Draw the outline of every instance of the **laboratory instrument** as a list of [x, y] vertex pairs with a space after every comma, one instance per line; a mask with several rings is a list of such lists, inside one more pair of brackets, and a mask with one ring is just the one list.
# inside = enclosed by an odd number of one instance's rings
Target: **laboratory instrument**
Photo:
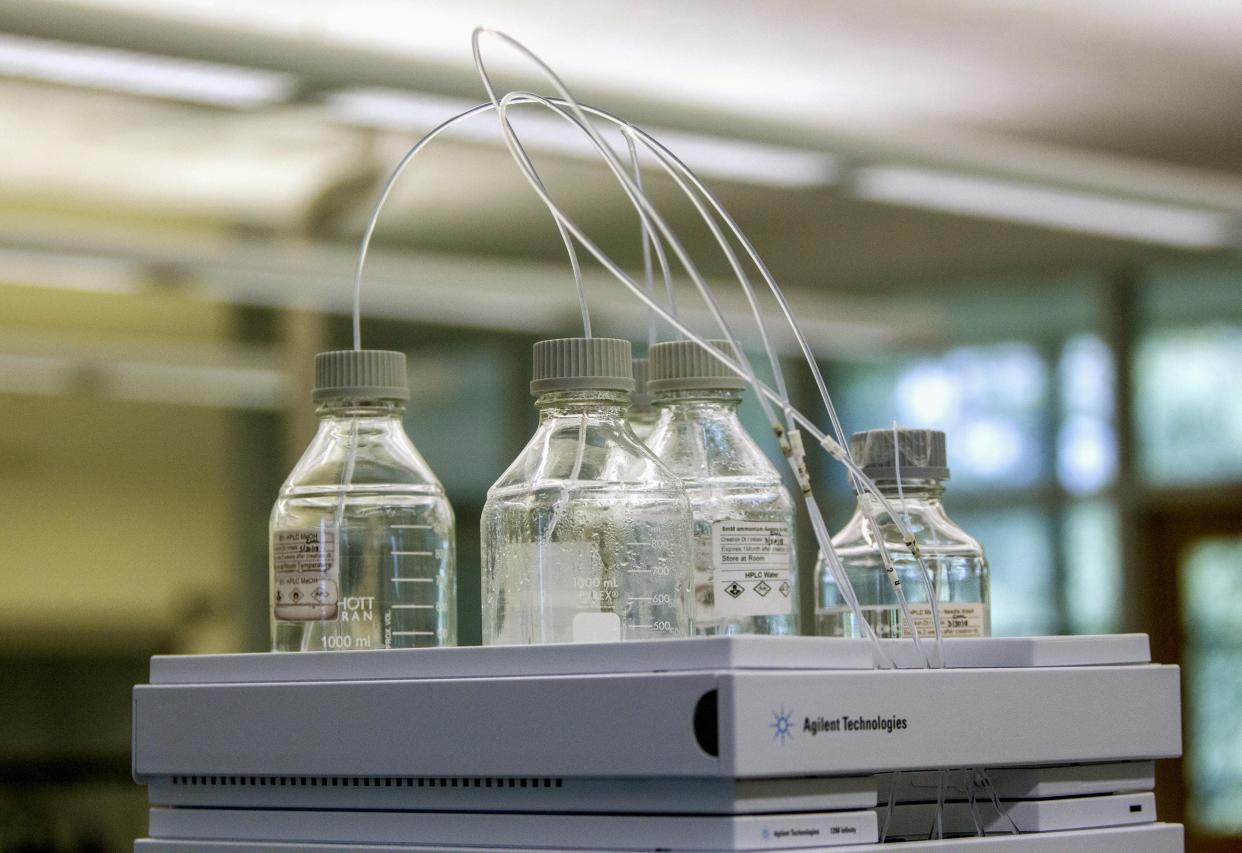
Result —
[[[150, 683], [134, 688], [134, 775], [150, 791], [151, 833], [139, 850], [177, 850], [183, 841], [264, 845], [371, 844], [394, 850], [453, 845], [606, 850], [784, 849], [843, 845], [843, 850], [1084, 851], [1181, 853], [1181, 828], [1155, 822], [1152, 761], [1181, 753], [1178, 667], [1152, 665], [1146, 636], [947, 639], [944, 668], [875, 671], [875, 650], [867, 640], [724, 635], [667, 642], [398, 650], [380, 653], [264, 654], [152, 658]], [[885, 829], [926, 833], [939, 769], [949, 770], [944, 788], [946, 834], [976, 835], [976, 823], [995, 835], [874, 848]], [[918, 659], [911, 640], [882, 640], [893, 660]]]
[[[355, 282], [355, 350], [362, 262], [381, 207], [401, 170], [428, 141], [459, 120], [493, 109], [517, 165], [549, 210], [570, 254], [587, 339], [591, 334], [575, 241], [686, 341], [727, 338], [734, 349], [706, 351], [751, 384], [796, 479], [828, 566], [867, 640], [734, 636], [651, 642], [233, 656], [152, 660], [152, 683], [134, 690], [134, 774], [151, 793], [151, 836], [136, 845], [141, 850], [404, 850], [508, 846], [512, 849], [781, 849], [831, 846], [842, 852], [868, 850], [904, 819], [896, 810], [927, 805], [924, 781], [906, 786], [905, 775], [930, 769], [936, 777], [933, 825], [979, 836], [887, 845], [895, 851], [1179, 853], [1182, 829], [1159, 823], [1141, 795], [1118, 816], [1115, 797], [1146, 793], [1150, 760], [1180, 752], [1177, 669], [1150, 665], [1145, 638], [943, 639], [932, 595], [931, 644], [910, 619], [911, 640], [881, 640], [866, 621], [832, 547], [806, 471], [803, 433], [849, 470], [853, 482], [900, 533], [893, 553], [877, 538], [886, 575], [895, 555], [907, 554], [929, 586], [920, 545], [888, 497], [854, 460], [816, 364], [790, 306], [754, 249], [713, 195], [669, 151], [630, 122], [576, 102], [550, 68], [505, 34], [479, 29], [474, 36], [475, 60], [490, 102], [446, 121], [411, 149], [381, 193], [363, 241]], [[668, 284], [668, 255], [681, 264], [719, 330], [707, 336], [685, 324], [671, 298], [663, 306], [596, 247], [549, 195], [505, 115], [522, 103], [538, 105], [571, 122], [598, 150], [633, 204]], [[614, 488], [641, 445], [631, 433], [616, 466], [584, 474], [590, 459], [609, 460], [614, 435], [624, 432], [625, 387], [595, 384], [553, 390], [539, 428], [558, 422], [527, 461], [533, 466], [511, 484], [526, 487], [534, 550], [536, 582], [581, 561], [543, 559], [582, 481]], [[773, 388], [759, 381], [698, 268], [641, 189], [638, 148], [654, 158], [703, 216], [750, 304], [774, 379]], [[825, 430], [791, 405], [754, 291], [724, 231], [729, 231], [769, 288], [809, 365], [832, 429]], [[497, 37], [531, 59], [552, 83], [559, 97], [494, 90], [479, 51], [482, 36]], [[621, 163], [591, 122], [611, 122], [631, 149], [630, 166]], [[1074, 809], [1024, 805], [1058, 786], [1074, 787]], [[578, 533], [567, 556], [591, 556], [596, 542]], [[686, 592], [690, 583], [690, 509], [684, 506]], [[877, 774], [900, 774], [889, 786], [892, 806], [879, 800]], [[943, 778], [959, 767], [971, 770], [961, 794]], [[597, 408], [606, 409], [607, 430], [593, 431]], [[892, 584], [899, 610], [909, 610], [901, 584]], [[591, 380], [619, 374], [577, 366]], [[1022, 773], [1034, 779], [1034, 793], [1023, 793]], [[1033, 714], [1033, 698], [1056, 697]], [[604, 626], [591, 618], [583, 637]], [[1006, 834], [983, 837], [986, 825]], [[1035, 831], [1017, 835], [1019, 820]]]
[[483, 640], [487, 645], [627, 640], [685, 636], [690, 632], [691, 512], [683, 486], [635, 435], [626, 420], [633, 381], [630, 344], [626, 339], [598, 338], [551, 339], [535, 343], [533, 379], [530, 386], [540, 417], [539, 427], [524, 450], [491, 488], [481, 518], [483, 582]]
[[645, 444], [658, 418], [658, 413], [653, 404], [651, 394], [647, 386], [649, 371], [649, 360], [636, 358], [631, 361], [635, 383], [635, 387], [631, 395], [631, 405], [627, 419], [635, 434]]
[[377, 350], [321, 352], [315, 359], [314, 399], [319, 422], [316, 434], [280, 490], [270, 521], [270, 575], [272, 651], [306, 651], [422, 647], [455, 644], [455, 547], [453, 511], [440, 484], [405, 432], [402, 420], [408, 395], [405, 353]]
[[[940, 628], [945, 637], [980, 637], [990, 635], [989, 570], [981, 545], [948, 517], [941, 501], [949, 475], [943, 431], [893, 428], [856, 433], [851, 437], [852, 455], [914, 536], [930, 573], [939, 605]], [[850, 581], [864, 619], [880, 638], [909, 635], [893, 586], [886, 575], [885, 548], [909, 601], [909, 611], [920, 633], [926, 636], [933, 632], [933, 617], [921, 569], [903, 545], [903, 536], [886, 508], [879, 505], [870, 493], [859, 494], [857, 509], [831, 543]], [[864, 630], [821, 555], [817, 568], [816, 633], [823, 636], [864, 637]]]
[[[696, 634], [794, 634], [798, 633], [796, 556], [793, 501], [773, 466], [742, 425], [737, 410], [748, 382], [692, 341], [668, 341], [651, 348], [648, 386], [661, 415], [646, 444], [684, 482], [694, 517], [694, 627]], [[713, 348], [728, 353], [733, 350], [728, 341], [710, 341]]]

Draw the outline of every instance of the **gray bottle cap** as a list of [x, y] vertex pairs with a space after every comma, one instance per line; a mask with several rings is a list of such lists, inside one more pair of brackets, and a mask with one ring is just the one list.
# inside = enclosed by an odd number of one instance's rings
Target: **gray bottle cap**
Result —
[[649, 375], [649, 360], [634, 358], [632, 362], [632, 368], [635, 384], [635, 388], [631, 395], [631, 409], [646, 409], [651, 407], [653, 397], [647, 387]]
[[[900, 473], [902, 481], [913, 479], [946, 479], [950, 476], [946, 454], [945, 433], [937, 430], [897, 428], [896, 433], [896, 444], [899, 451]], [[854, 460], [872, 480], [893, 480], [897, 478], [897, 458], [894, 452], [894, 431], [890, 429], [877, 429], [852, 434], [850, 444]]]
[[406, 356], [402, 352], [378, 350], [346, 350], [320, 353], [315, 356], [315, 384], [312, 395], [314, 402], [344, 399], [370, 400], [383, 399], [407, 400], [409, 396], [406, 374]]
[[[657, 344], [650, 349], [650, 374], [647, 387], [653, 393], [668, 391], [689, 390], [738, 390], [747, 388], [747, 380], [733, 371], [694, 341], [672, 341]], [[729, 342], [721, 340], [707, 341], [714, 348], [736, 360], [736, 352]]]
[[593, 337], [552, 339], [536, 342], [533, 351], [533, 379], [529, 386], [532, 395], [555, 391], [589, 390], [632, 391], [635, 386], [632, 370], [630, 341], [622, 339]]

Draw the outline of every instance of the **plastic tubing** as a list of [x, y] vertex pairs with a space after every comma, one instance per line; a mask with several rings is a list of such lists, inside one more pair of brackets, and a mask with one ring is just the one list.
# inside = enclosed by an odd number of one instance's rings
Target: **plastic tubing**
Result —
[[[804, 423], [811, 427], [812, 434], [822, 441], [824, 437], [809, 420], [793, 409], [786, 395], [774, 392], [756, 378], [754, 372], [701, 276], [667, 226], [654, 211], [646, 211], [652, 213], [656, 223], [701, 292], [726, 336], [735, 344], [739, 362], [722, 357], [712, 348], [712, 354], [736, 372], [745, 377], [759, 392], [759, 399], [772, 421], [778, 437], [784, 438], [784, 431], [777, 423], [765, 396], [778, 403], [790, 418]], [[783, 443], [787, 458], [799, 481], [816, 536], [828, 557], [829, 563], [844, 597], [875, 647], [878, 662], [891, 668], [893, 664], [871, 627], [863, 618], [851, 585], [833, 551], [822, 516], [813, 497], [802, 461], [789, 452], [790, 443], [787, 438]], [[659, 312], [675, 328], [702, 346], [706, 343], [675, 318], [662, 311], [646, 293], [563, 214], [556, 205], [533, 180], [532, 186], [580, 243], [650, 308]], [[573, 119], [546, 99], [529, 93], [509, 93], [497, 106], [504, 110], [514, 101], [537, 100], [569, 120]], [[640, 216], [644, 216], [643, 203], [649, 204], [645, 197], [639, 198], [634, 187], [622, 184], [639, 211]], [[520, 153], [510, 148], [523, 172], [533, 171], [533, 165], [522, 161]], [[608, 164], [620, 180], [626, 173], [620, 163], [614, 160]]]
[[[692, 261], [648, 199], [632, 184], [612, 149], [594, 127], [581, 108], [554, 72], [519, 42], [502, 33], [477, 28], [473, 36], [473, 48], [476, 64], [485, 88], [499, 110], [504, 110], [516, 99], [537, 101], [568, 119], [569, 115], [548, 99], [528, 93], [510, 93], [498, 102], [481, 56], [480, 39], [482, 35], [491, 34], [507, 42], [537, 65], [552, 82], [575, 119], [574, 123], [589, 137], [642, 216], [644, 212], [651, 217], [696, 285], [726, 337], [735, 345], [742, 369], [712, 351], [713, 355], [747, 379], [758, 390], [760, 385], [746, 356], [736, 339]], [[549, 196], [507, 122], [502, 122], [502, 130], [511, 153], [533, 188], [553, 213], [579, 241], [611, 272], [633, 290], [641, 299], [643, 295], [625, 273], [592, 243], [559, 208]], [[816, 534], [834, 572], [848, 602], [876, 647], [878, 659], [882, 662], [888, 658], [871, 627], [862, 616], [848, 580], [840, 569], [824, 526], [814, 502], [809, 502], [808, 507]], [[759, 400], [771, 422], [805, 497], [810, 497], [810, 485], [801, 456], [800, 438], [791, 429], [788, 437], [777, 422], [769, 404], [760, 392]], [[795, 413], [786, 394], [772, 395], [769, 388], [768, 394], [786, 410], [786, 415], [792, 418]], [[714, 227], [714, 221], [707, 217], [724, 249], [738, 267], [730, 249]], [[702, 346], [704, 342], [679, 323], [672, 324]], [[768, 353], [776, 374], [780, 364], [775, 360], [769, 344]], [[748, 296], [762, 329], [762, 319], [752, 298]], [[828, 438], [812, 428], [812, 432], [823, 444]], [[798, 450], [798, 458], [790, 452], [791, 439]], [[919, 642], [917, 630], [910, 620], [916, 646]], [[861, 474], [848, 458], [847, 449], [845, 463]], [[899, 601], [903, 595], [898, 587], [896, 591]], [[884, 501], [883, 496], [875, 492], [877, 499]], [[743, 272], [740, 277], [746, 287], [745, 277]], [[625, 122], [618, 122], [627, 127], [633, 127]], [[801, 419], [813, 428], [808, 419]], [[839, 450], [841, 443], [834, 442]]]
[[[680, 260], [699, 288], [716, 317], [727, 337], [736, 345], [736, 340], [720, 315], [704, 284], [698, 280], [697, 272], [677, 242], [650, 203], [637, 187], [633, 186], [621, 169], [615, 153], [590, 122], [581, 107], [556, 74], [532, 52], [522, 44], [506, 34], [498, 31], [476, 28], [472, 37], [472, 46], [476, 67], [489, 97], [502, 109], [515, 98], [532, 99], [537, 101], [569, 118], [548, 99], [526, 93], [509, 93], [502, 101], [497, 101], [494, 89], [482, 58], [480, 42], [483, 35], [491, 35], [504, 41], [522, 54], [538, 67], [552, 83], [560, 95], [563, 102], [579, 121], [574, 122], [592, 141], [629, 195], [636, 206], [645, 206], [673, 247]], [[568, 226], [571, 224], [551, 199], [542, 186], [532, 165], [514, 136], [512, 129], [507, 122], [502, 122], [506, 143], [519, 166], [558, 220]], [[933, 615], [933, 622], [936, 636], [936, 652], [934, 657], [928, 657], [922, 650], [918, 631], [911, 618], [900, 583], [894, 583], [893, 587], [901, 609], [907, 621], [916, 647], [923, 656], [927, 666], [938, 665], [943, 657], [939, 654], [941, 633], [938, 616]], [[842, 431], [816, 363], [803, 338], [800, 342], [811, 365], [835, 429], [842, 439]], [[919, 564], [922, 577], [929, 590], [929, 598], [935, 611], [934, 594], [931, 593], [931, 579], [922, 560], [913, 536], [908, 531], [903, 529], [903, 540]], [[761, 316], [754, 302], [743, 273], [734, 262], [734, 269], [738, 274], [759, 324], [761, 335], [765, 334]], [[753, 246], [748, 246], [756, 261], [765, 273], [792, 325], [792, 314], [774, 282], [753, 251]], [[880, 543], [882, 558], [886, 565], [886, 570], [891, 582], [899, 578], [891, 564], [891, 558], [881, 538]], [[730, 258], [731, 262], [735, 260], [726, 241], [721, 238], [710, 217], [704, 215], [704, 219], [713, 229], [722, 248]], [[806, 492], [806, 477], [804, 467], [795, 464], [795, 474]], [[581, 232], [570, 228], [572, 234], [600, 260], [599, 254], [590, 248]], [[779, 382], [779, 365], [768, 346], [768, 356]], [[771, 416], [771, 408], [765, 405], [764, 409], [771, 419], [779, 439], [781, 436], [780, 430]], [[749, 368], [745, 355], [739, 349], [739, 354], [743, 363]], [[897, 518], [890, 513], [900, 530], [904, 527]], [[618, 120], [618, 123], [631, 130], [633, 126]], [[874, 529], [877, 525], [869, 513], [868, 518]], [[687, 192], [696, 205], [703, 212], [693, 195]], [[727, 216], [717, 201], [715, 203], [721, 213]], [[785, 401], [784, 405], [788, 406], [787, 394], [781, 393]], [[747, 378], [753, 381], [753, 373], [748, 373]], [[800, 333], [795, 327], [795, 334], [801, 337]], [[843, 440], [837, 442], [838, 446], [844, 444]], [[831, 549], [830, 543], [824, 550]], [[710, 195], [704, 187], [704, 194]], [[848, 450], [843, 451], [848, 455]]]
[[[754, 247], [720, 202], [689, 168], [657, 140], [620, 118], [593, 107], [582, 107], [588, 112], [622, 125], [631, 133], [637, 135], [659, 160], [685, 194], [691, 199], [729, 258], [747, 297], [763, 336], [764, 328], [762, 317], [754, 300], [748, 279], [735, 262], [727, 243], [714, 227], [712, 218], [697, 202], [696, 196], [681, 178], [685, 178], [724, 221], [734, 236], [742, 245], [777, 300], [812, 372], [819, 392], [836, 434], [836, 442], [842, 453], [850, 456], [845, 436], [816, 360], [787, 300]], [[920, 647], [920, 638], [912, 619], [889, 553], [873, 513], [865, 510], [864, 514], [879, 546], [887, 577], [893, 582], [900, 609], [911, 629], [916, 648], [930, 667], [943, 666], [943, 657], [940, 647], [942, 635], [934, 586], [931, 576], [918, 550], [914, 538], [898, 519], [897, 525], [903, 534], [903, 542], [915, 558], [932, 607], [935, 638], [934, 657], [928, 658]], [[783, 385], [779, 363], [765, 337], [764, 343], [773, 370], [779, 393], [787, 400], [788, 396]], [[865, 484], [850, 471], [850, 479], [856, 493], [860, 495], [866, 490]], [[823, 548], [826, 555], [832, 552]]]
[[[389, 177], [376, 200], [362, 238], [355, 267], [353, 287], [352, 321], [353, 349], [361, 350], [361, 283], [365, 262], [379, 217], [396, 183], [410, 162], [429, 144], [450, 127], [495, 108], [493, 103], [483, 103], [446, 120], [423, 136], [402, 158]], [[592, 337], [588, 305], [577, 254], [570, 237], [558, 219], [556, 226], [568, 253], [579, 301], [585, 337]]]
[[[361, 283], [366, 259], [380, 215], [397, 182], [413, 159], [430, 143], [452, 126], [495, 108], [493, 103], [483, 103], [446, 120], [423, 136], [402, 158], [387, 180], [374, 205], [361, 242], [354, 275], [352, 315], [354, 350], [361, 349]], [[588, 305], [580, 265], [572, 239], [558, 219], [554, 221], [568, 253], [579, 302], [585, 337], [590, 338], [592, 334]], [[585, 415], [579, 427], [578, 445], [570, 481], [575, 481], [579, 475], [585, 447]], [[351, 448], [344, 475], [344, 485], [349, 486], [356, 450], [356, 436]], [[568, 486], [561, 485], [562, 499], [558, 502], [549, 531], [554, 528], [561, 515], [564, 502], [568, 495]], [[343, 509], [344, 496], [337, 514], [337, 536], [339, 541], [340, 513]]]
[[[792, 314], [782, 293], [752, 246], [724, 208], [690, 170], [658, 141], [621, 119], [591, 107], [582, 107], [586, 111], [623, 125], [627, 133], [642, 134], [644, 144], [654, 153], [682, 191], [692, 202], [726, 254], [745, 293], [759, 327], [765, 350], [772, 365], [778, 392], [787, 404], [788, 398], [779, 364], [767, 337], [764, 323], [748, 279], [736, 260], [726, 239], [716, 227], [713, 217], [699, 202], [694, 191], [683, 182], [683, 177], [692, 182], [695, 190], [705, 198], [726, 223], [759, 268], [766, 282], [786, 308], [786, 318], [799, 343], [816, 379], [821, 396], [838, 436], [838, 443], [845, 453], [849, 453], [834, 407], [808, 343]], [[929, 657], [921, 647], [921, 639], [913, 621], [901, 583], [874, 514], [865, 508], [864, 514], [879, 546], [886, 574], [895, 591], [899, 607], [911, 631], [916, 650], [930, 668], [941, 666], [943, 659], [940, 649], [941, 637], [938, 609], [931, 577], [920, 555], [914, 552], [933, 611], [935, 642], [933, 655]], [[835, 577], [835, 554], [830, 547], [821, 548]], [[851, 472], [850, 478], [857, 494], [863, 494], [864, 486]], [[911, 545], [912, 536], [904, 544]]]
[[[626, 184], [624, 172], [614, 155], [613, 160], [607, 160], [609, 155], [604, 146], [596, 146], [620, 181], [638, 210], [640, 216], [644, 215], [643, 206], [647, 207], [646, 213], [650, 213], [696, 284], [728, 338], [736, 345], [736, 339], [715, 302], [709, 290], [682, 247], [656, 212], [651, 208], [648, 200], [634, 187]], [[863, 618], [851, 586], [832, 549], [831, 542], [816, 503], [810, 500], [807, 505], [813, 528], [824, 552], [830, 568], [847, 603], [859, 618], [860, 624], [864, 626], [865, 632], [875, 644], [880, 663], [892, 664], [887, 655], [880, 645], [869, 623]], [[713, 219], [705, 213], [693, 194], [686, 191], [695, 203], [733, 263], [734, 268], [747, 291], [749, 301], [763, 332], [763, 320], [746, 279], [723, 236], [716, 227]], [[604, 262], [602, 254], [576, 227], [536, 183], [532, 180], [532, 185], [545, 201], [554, 214], [563, 220], [565, 225], [584, 246], [600, 261]], [[524, 102], [530, 100], [536, 100], [584, 130], [581, 121], [576, 121], [548, 99], [529, 93], [511, 92], [500, 101], [497, 108], [506, 109], [514, 101]], [[810, 488], [799, 446], [799, 454], [796, 458], [787, 450], [790, 446], [789, 441], [782, 441], [784, 450], [805, 497], [810, 497]], [[900, 605], [910, 625], [915, 644], [923, 654], [917, 630], [910, 615], [899, 585], [894, 588]], [[744, 370], [739, 372], [753, 384], [758, 382], [740, 346], [737, 346], [737, 351]], [[533, 164], [525, 161], [516, 146], [510, 146], [511, 152], [527, 177], [532, 178]], [[784, 438], [782, 428], [776, 423], [774, 414], [761, 395], [760, 401], [772, 422], [778, 438]], [[792, 408], [783, 387], [778, 391], [778, 399], [788, 418], [792, 413]], [[779, 377], [779, 365], [776, 361], [766, 334], [763, 333], [764, 341], [770, 361], [774, 362], [774, 373]], [[927, 665], [932, 665], [931, 660], [924, 655]], [[505, 129], [506, 137], [511, 133], [511, 129]], [[701, 339], [695, 338], [697, 342], [702, 343]], [[877, 492], [877, 497], [884, 500]], [[895, 572], [890, 575], [895, 578]], [[800, 446], [800, 440], [796, 442]]]
[[[837, 421], [835, 412], [831, 407], [831, 400], [827, 396], [817, 365], [809, 352], [809, 348], [799, 330], [786, 301], [753, 247], [737, 227], [735, 223], [715, 198], [703, 186], [699, 180], [661, 145], [646, 134], [624, 121], [598, 110], [588, 108], [592, 112], [619, 125], [626, 134], [628, 142], [632, 142], [634, 135], [638, 135], [645, 145], [657, 155], [666, 169], [671, 171], [670, 162], [681, 168], [685, 175], [696, 187], [723, 218], [757, 266], [778, 299], [785, 314], [801, 344], [816, 377], [833, 421]], [[888, 503], [876, 491], [873, 485], [853, 463], [842, 443], [834, 440], [820, 433], [813, 423], [789, 404], [787, 394], [774, 392], [756, 379], [743, 351], [738, 346], [738, 352], [741, 357], [741, 368], [728, 357], [715, 356], [737, 373], [746, 377], [756, 388], [760, 401], [769, 412], [771, 411], [767, 404], [768, 398], [779, 404], [790, 422], [799, 423], [809, 431], [814, 438], [840, 462], [845, 465], [862, 489], [872, 492], [883, 506]], [[400, 163], [389, 180], [374, 209], [360, 250], [358, 266], [355, 276], [355, 345], [358, 345], [359, 308], [361, 275], [368, 247], [381, 210], [396, 181], [407, 165], [430, 141], [455, 123], [491, 108], [499, 108], [499, 103], [483, 104], [445, 122], [436, 128], [411, 149]], [[605, 257], [579, 232], [573, 236], [593, 251], [599, 261], [635, 293], [653, 312], [662, 317], [684, 335], [702, 345], [704, 341], [669, 314], [661, 310], [648, 295], [637, 291], [632, 281]], [[812, 518], [812, 523], [833, 574], [838, 577], [838, 582], [849, 605], [857, 613], [857, 602], [848, 583], [848, 578], [843, 577], [835, 554], [832, 549], [818, 508], [813, 499], [808, 505]], [[575, 230], [547, 195], [546, 190], [531, 166], [527, 178], [550, 206], [557, 218], [558, 229], [567, 243], [584, 312], [584, 320], [589, 323], [585, 316], [586, 312], [585, 300], [582, 290], [580, 274], [572, 244], [567, 238], [566, 232]], [[510, 135], [516, 136], [507, 121], [502, 121], [502, 128], [506, 133], [506, 141], [520, 164], [524, 158], [529, 166], [529, 160], [516, 139], [509, 139]], [[675, 305], [672, 301], [671, 281], [659, 236], [651, 234], [652, 243], [656, 248], [670, 294], [670, 306], [675, 312]], [[685, 254], [671, 234], [665, 234], [670, 238], [670, 242], [693, 278], [699, 279], [696, 283], [702, 290], [706, 290], [706, 286], [683, 254]], [[588, 129], [589, 120], [584, 124], [575, 121], [587, 135], [595, 138], [596, 146], [606, 158], [612, 154], [611, 150], [592, 128]], [[716, 309], [716, 313], [726, 335], [736, 343], [736, 340]], [[641, 201], [635, 200], [641, 216], [643, 203], [649, 204], [645, 196], [641, 196]], [[780, 369], [768, 346], [769, 357], [773, 362], [774, 374]], [[529, 55], [529, 52], [503, 34], [496, 34], [501, 36]], [[515, 96], [509, 101], [537, 100]], [[626, 186], [626, 181], [622, 180], [622, 184], [633, 197], [632, 187]], [[705, 294], [711, 306], [715, 307], [709, 291]], [[753, 298], [748, 292], [752, 307], [758, 314]], [[566, 101], [572, 109], [578, 106], [575, 102]], [[834, 423], [837, 433], [841, 434], [839, 423]], [[489, 82], [485, 81], [485, 85], [494, 96]], [[881, 649], [880, 656], [881, 660], [887, 657]], [[869, 625], [863, 619], [861, 623], [869, 629]], [[668, 227], [661, 221], [662, 231]], [[709, 352], [716, 356], [716, 351], [709, 348]], [[762, 316], [757, 316], [758, 321], [762, 324]], [[747, 286], [743, 273], [743, 287]], [[889, 513], [897, 520], [896, 513]], [[476, 57], [477, 53], [477, 33], [476, 35]], [[719, 238], [719, 231], [713, 228]], [[678, 180], [684, 190], [685, 186]], [[531, 59], [539, 60], [531, 55]], [[552, 105], [545, 102], [545, 106]]]
[[[696, 206], [704, 220], [711, 227], [712, 221], [682, 178], [701, 195], [725, 223], [758, 270], [775, 298], [809, 365], [816, 385], [836, 435], [836, 443], [845, 455], [849, 455], [848, 443], [818, 364], [786, 298], [755, 248], [720, 202], [692, 171], [658, 140], [623, 119], [598, 108], [580, 105], [583, 110], [619, 125], [628, 136], [637, 136], [658, 159], [683, 192]], [[942, 638], [937, 603], [932, 580], [912, 535], [898, 524], [903, 533], [903, 542], [915, 558], [933, 610], [935, 638], [935, 659], [928, 662], [932, 666], [941, 666], [943, 658], [940, 649]], [[741, 284], [748, 297], [762, 333], [763, 320], [751, 296], [748, 280], [734, 263]], [[781, 378], [779, 362], [772, 353], [770, 347], [766, 347], [779, 390], [787, 399]], [[881, 548], [881, 556], [890, 579], [895, 576], [889, 554], [882, 538], [878, 538]], [[866, 489], [866, 480], [860, 480], [850, 471], [850, 481], [858, 495]], [[731, 253], [723, 238], [712, 228], [717, 239], [732, 262]], [[875, 520], [871, 513], [865, 513], [874, 532]], [[919, 644], [917, 629], [912, 628], [915, 645]], [[899, 606], [905, 597], [898, 588]], [[910, 625], [908, 609], [902, 609]]]
[[[646, 220], [640, 220], [640, 236], [644, 277], [647, 293], [654, 297], [654, 284], [652, 250], [651, 244], [652, 238]], [[631, 135], [626, 134], [626, 141], [635, 184], [642, 191], [642, 171], [636, 146]], [[657, 341], [657, 316], [652, 312], [648, 311], [647, 347], [649, 352]]]
[[934, 824], [934, 833], [936, 839], [943, 839], [943, 818], [945, 806], [945, 770], [942, 769], [937, 772], [937, 791], [936, 812]]
[[[749, 378], [755, 387], [763, 404], [769, 399], [782, 405], [791, 419], [805, 427], [822, 446], [860, 478], [864, 488], [870, 488], [881, 503], [887, 503], [866, 477], [852, 462], [840, 444], [823, 435], [810, 420], [789, 405], [787, 400], [754, 377], [752, 371], [709, 348], [710, 352], [734, 371]], [[358, 317], [357, 303], [362, 271], [370, 241], [380, 213], [396, 181], [411, 161], [434, 138], [454, 123], [497, 106], [492, 104], [482, 104], [443, 123], [416, 144], [398, 164], [377, 203], [363, 239], [355, 281], [355, 321]], [[705, 340], [694, 333], [670, 313], [665, 311], [582, 234], [574, 234], [596, 254], [598, 260], [654, 312], [689, 339], [706, 346]], [[833, 550], [818, 506], [812, 498], [808, 503], [813, 529], [847, 603], [855, 613], [860, 615], [857, 600]], [[876, 643], [879, 662], [893, 666], [886, 652]], [[566, 229], [572, 231], [577, 227], [565, 222]], [[657, 235], [655, 242], [659, 256], [660, 241]], [[874, 632], [870, 632], [870, 638], [875, 642]], [[870, 627], [864, 620], [860, 620], [865, 627]], [[731, 335], [726, 325], [725, 333]]]

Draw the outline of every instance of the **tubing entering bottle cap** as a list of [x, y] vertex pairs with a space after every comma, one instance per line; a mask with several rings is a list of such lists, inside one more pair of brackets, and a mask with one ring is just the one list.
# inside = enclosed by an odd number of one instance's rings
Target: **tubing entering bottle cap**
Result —
[[635, 388], [631, 395], [631, 409], [650, 409], [652, 401], [652, 396], [647, 386], [649, 375], [649, 360], [645, 358], [633, 358], [632, 363], [632, 368], [635, 384]]
[[[903, 481], [910, 479], [948, 479], [951, 473], [947, 465], [945, 433], [937, 430], [906, 428], [897, 428], [896, 433], [896, 444], [900, 454], [900, 474]], [[850, 438], [851, 452], [855, 461], [872, 480], [897, 478], [897, 458], [894, 453], [894, 429], [877, 429], [854, 433]]]
[[[671, 341], [655, 344], [649, 352], [650, 370], [647, 386], [650, 392], [686, 390], [743, 390], [749, 385], [745, 378], [736, 373], [694, 341]], [[727, 340], [710, 340], [709, 345], [736, 361], [736, 350]]]
[[635, 387], [630, 342], [624, 339], [592, 337], [551, 339], [537, 342], [533, 349], [533, 376], [529, 391], [535, 396], [553, 391], [589, 390], [633, 391]]
[[370, 400], [383, 399], [409, 400], [406, 367], [406, 357], [403, 352], [379, 350], [343, 350], [320, 353], [315, 356], [315, 383], [311, 399], [316, 402], [344, 399]]

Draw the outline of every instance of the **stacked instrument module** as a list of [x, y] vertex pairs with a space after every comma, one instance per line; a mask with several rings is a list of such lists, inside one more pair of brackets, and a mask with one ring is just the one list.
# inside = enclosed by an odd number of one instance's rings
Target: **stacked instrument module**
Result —
[[[150, 683], [134, 688], [134, 776], [150, 789], [150, 834], [135, 845], [138, 851], [317, 849], [371, 851], [436, 849], [721, 850], [1066, 851], [1112, 853], [1181, 853], [1182, 827], [1155, 821], [1153, 760], [1181, 754], [1178, 667], [1151, 664], [1146, 636], [1086, 637], [945, 639], [943, 669], [875, 669], [874, 647], [864, 640], [752, 636], [624, 643], [153, 658]], [[889, 640], [884, 649], [901, 667], [920, 665], [910, 640]], [[934, 825], [945, 840], [925, 841]]]

